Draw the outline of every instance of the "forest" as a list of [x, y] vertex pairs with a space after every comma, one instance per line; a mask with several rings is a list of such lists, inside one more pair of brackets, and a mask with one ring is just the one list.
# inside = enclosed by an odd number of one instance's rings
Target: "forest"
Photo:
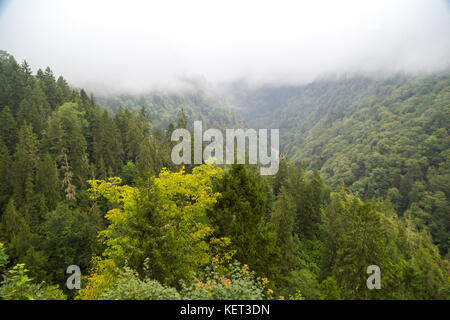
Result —
[[[325, 81], [298, 87], [267, 87], [254, 90], [236, 82], [222, 98], [214, 98], [202, 92], [155, 93], [138, 96], [95, 97], [84, 90], [71, 87], [61, 75], [57, 80], [49, 67], [33, 72], [26, 61], [19, 63], [8, 53], [0, 51], [0, 299], [153, 300], [206, 299], [348, 300], [371, 299], [450, 299], [449, 224], [450, 157], [449, 148], [450, 77], [448, 73], [417, 77], [402, 75], [385, 79], [357, 77]], [[261, 176], [255, 165], [174, 165], [169, 157], [172, 148], [171, 133], [176, 128], [190, 128], [194, 120], [203, 120], [216, 127], [243, 126], [280, 129], [283, 155], [276, 176]], [[370, 290], [366, 285], [366, 268], [375, 264], [381, 269], [381, 290]], [[80, 290], [68, 290], [66, 268], [71, 265], [79, 265], [82, 275]]]
[[354, 77], [323, 80], [304, 86], [270, 86], [252, 91], [241, 82], [227, 88], [230, 103], [238, 107], [245, 121], [252, 127], [261, 128], [273, 127], [280, 128], [280, 149], [298, 165], [305, 161], [308, 171], [318, 170], [324, 181], [334, 188], [343, 182], [351, 191], [363, 200], [378, 198], [388, 198], [399, 215], [410, 215], [419, 225], [428, 228], [443, 257], [448, 254], [450, 242], [450, 160], [449, 156], [450, 138], [448, 131], [450, 116], [450, 72], [442, 72], [429, 75], [409, 76], [401, 74], [384, 78]]

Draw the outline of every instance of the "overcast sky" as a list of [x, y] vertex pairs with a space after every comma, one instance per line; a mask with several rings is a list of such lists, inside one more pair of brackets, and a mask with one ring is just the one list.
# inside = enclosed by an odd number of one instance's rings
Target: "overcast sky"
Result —
[[12, 54], [20, 61], [26, 59], [35, 71], [40, 67], [50, 66], [57, 75], [61, 74], [71, 83], [78, 86], [131, 90], [141, 90], [153, 87], [172, 85], [185, 77], [201, 77], [211, 82], [230, 81], [239, 78], [245, 78], [254, 83], [305, 83], [323, 75], [354, 72], [433, 71], [448, 67], [450, 62], [450, 17], [449, 2], [444, 0], [408, 0], [342, 1], [330, 0], [298, 1], [172, 0], [156, 1], [14, 0], [10, 1], [0, 0], [0, 48]]

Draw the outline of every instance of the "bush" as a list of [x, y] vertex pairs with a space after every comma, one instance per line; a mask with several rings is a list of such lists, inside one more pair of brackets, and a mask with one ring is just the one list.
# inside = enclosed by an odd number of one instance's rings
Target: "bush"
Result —
[[113, 285], [100, 295], [99, 299], [102, 300], [179, 300], [180, 296], [176, 289], [165, 286], [155, 280], [151, 280], [147, 278], [143, 280], [140, 279], [137, 273], [130, 268], [126, 267], [120, 274], [116, 281], [112, 284]]
[[320, 283], [320, 287], [321, 295], [320, 299], [323, 300], [340, 300], [340, 290], [338, 285], [335, 279], [331, 277], [328, 277]]
[[8, 261], [8, 255], [6, 253], [3, 243], [0, 243], [0, 273], [6, 265]]
[[29, 270], [26, 269], [24, 264], [18, 264], [8, 271], [8, 273], [4, 276], [4, 280], [0, 288], [0, 298], [6, 300], [64, 300], [67, 298], [57, 286], [51, 286], [47, 285], [43, 282], [38, 284], [32, 282], [33, 279], [29, 278], [27, 274]]
[[269, 298], [272, 293], [270, 289], [265, 292], [265, 287], [268, 282], [267, 278], [256, 278], [255, 273], [250, 271], [247, 265], [242, 266], [236, 262], [229, 265], [226, 272], [220, 272], [218, 264], [213, 263], [212, 267], [208, 267], [202, 277], [198, 278], [195, 282], [188, 286], [182, 283], [182, 289], [181, 294], [183, 299], [190, 300], [259, 300]]
[[319, 283], [318, 282], [315, 275], [310, 271], [306, 269], [299, 270], [294, 270], [290, 272], [288, 281], [286, 288], [289, 292], [287, 292], [291, 295], [297, 296], [298, 292], [301, 292], [302, 297], [307, 300], [318, 300], [320, 297]]

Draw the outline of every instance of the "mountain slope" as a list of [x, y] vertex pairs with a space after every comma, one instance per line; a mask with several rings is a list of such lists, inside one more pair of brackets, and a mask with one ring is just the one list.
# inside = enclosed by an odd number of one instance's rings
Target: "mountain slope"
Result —
[[444, 254], [448, 251], [450, 216], [450, 139], [449, 135], [450, 109], [450, 72], [418, 77], [411, 77], [403, 75], [380, 79], [360, 77], [316, 82], [305, 86], [277, 87], [265, 87], [250, 91], [242, 86], [236, 86], [228, 91], [231, 96], [230, 103], [240, 107], [241, 114], [250, 126], [262, 128], [280, 128], [280, 148], [297, 163], [305, 161], [309, 169], [318, 169], [327, 182], [335, 187], [342, 182], [362, 198], [387, 197], [402, 214], [410, 214], [423, 225], [430, 228], [436, 242]]
[[176, 123], [179, 110], [183, 108], [189, 121], [187, 126], [192, 126], [193, 121], [202, 120], [206, 128], [227, 128], [242, 127], [243, 122], [240, 117], [221, 100], [218, 96], [212, 95], [201, 90], [193, 90], [184, 92], [170, 93], [157, 91], [138, 95], [118, 95], [98, 98], [99, 103], [116, 113], [120, 106], [126, 109], [138, 111], [143, 106], [147, 112], [152, 123], [153, 129], [163, 131], [168, 127], [169, 123]]

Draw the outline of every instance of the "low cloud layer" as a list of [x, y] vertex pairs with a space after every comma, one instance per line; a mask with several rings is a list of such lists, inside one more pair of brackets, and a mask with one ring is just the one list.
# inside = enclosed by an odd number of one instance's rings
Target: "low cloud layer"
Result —
[[323, 75], [358, 72], [433, 71], [448, 67], [450, 63], [450, 16], [449, 3], [443, 0], [313, 1], [259, 1], [173, 0], [157, 1], [15, 0], [3, 4], [0, 8], [0, 48], [14, 55], [19, 61], [26, 59], [34, 69], [49, 65], [56, 74], [61, 74], [73, 84], [90, 88], [139, 91], [157, 87], [161, 88], [174, 86], [184, 78], [201, 78], [211, 82], [221, 82], [244, 78], [254, 83], [305, 83]]

